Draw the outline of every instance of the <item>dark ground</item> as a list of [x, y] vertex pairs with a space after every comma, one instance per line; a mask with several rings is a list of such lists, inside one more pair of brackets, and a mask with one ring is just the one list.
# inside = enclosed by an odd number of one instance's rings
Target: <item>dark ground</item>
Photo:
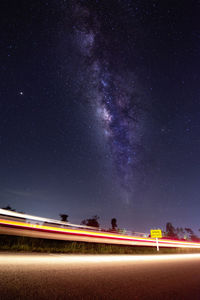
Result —
[[81, 255], [31, 254], [22, 254], [0, 253], [0, 260], [1, 269], [0, 276], [0, 299], [106, 299], [193, 299], [200, 299], [200, 255], [173, 255], [161, 256], [140, 256], [118, 256]]

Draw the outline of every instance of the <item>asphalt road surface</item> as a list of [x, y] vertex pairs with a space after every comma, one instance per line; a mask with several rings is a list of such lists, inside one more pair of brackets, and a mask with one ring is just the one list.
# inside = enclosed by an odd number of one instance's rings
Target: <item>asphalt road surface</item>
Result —
[[87, 255], [21, 254], [0, 253], [0, 299], [39, 299], [102, 299], [166, 299], [200, 299], [200, 254], [172, 255], [133, 256], [117, 255]]

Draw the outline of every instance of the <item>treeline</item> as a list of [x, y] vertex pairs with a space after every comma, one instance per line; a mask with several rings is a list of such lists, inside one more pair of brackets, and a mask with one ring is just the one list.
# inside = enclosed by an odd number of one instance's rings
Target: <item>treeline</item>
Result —
[[[83, 225], [93, 227], [99, 228], [100, 226], [100, 225], [99, 221], [100, 217], [96, 215], [92, 217], [91, 218], [82, 220], [80, 224]], [[112, 218], [114, 219], [111, 219], [111, 229], [109, 230], [117, 231], [117, 222], [116, 218]], [[64, 213], [60, 213], [59, 216], [61, 221], [66, 222], [70, 222], [68, 221], [69, 215], [65, 213]], [[4, 209], [9, 210], [15, 212], [23, 213], [25, 212], [18, 211], [10, 206], [10, 205], [5, 206], [7, 207], [2, 207], [2, 209]]]
[[[200, 239], [194, 232], [191, 228], [185, 227], [187, 228], [179, 227], [175, 228], [172, 224], [173, 223], [168, 222], [166, 225], [166, 232], [164, 232], [164, 237], [166, 237], [174, 239], [187, 240], [196, 241], [200, 241]], [[200, 232], [200, 229], [199, 230]]]
[[[100, 217], [96, 215], [88, 219], [85, 219], [81, 221], [81, 225], [83, 225], [93, 227], [100, 228], [100, 226], [99, 221]], [[108, 230], [116, 231], [120, 230], [117, 225], [117, 220], [116, 218], [112, 218], [111, 221], [111, 228]], [[60, 216], [61, 221], [68, 222], [68, 215], [66, 214], [62, 214], [58, 215]]]
[[[196, 235], [192, 229], [187, 227], [183, 228], [184, 227], [179, 227], [175, 228], [170, 221], [166, 225], [166, 229], [163, 233], [163, 238], [177, 239], [182, 240], [196, 241], [196, 242], [200, 241], [200, 238]], [[100, 217], [96, 215], [92, 217], [81, 221], [81, 225], [83, 225], [93, 227], [100, 228], [100, 224], [99, 221]], [[112, 217], [111, 222], [111, 228], [108, 229], [104, 229], [104, 231], [110, 231], [118, 233], [122, 233], [126, 234], [127, 231], [124, 229], [120, 229], [117, 224], [117, 219]], [[65, 222], [69, 222], [68, 221], [69, 216], [65, 213], [60, 213], [59, 216], [61, 221]], [[9, 206], [2, 208], [7, 210], [16, 211], [16, 210], [12, 208], [8, 205]], [[134, 231], [131, 232], [134, 233]]]
[[[166, 229], [164, 233], [163, 231], [163, 237], [166, 238], [183, 240], [198, 241], [200, 241], [200, 239], [194, 232], [191, 228], [185, 227], [187, 228], [179, 227], [175, 228], [172, 224], [173, 223], [168, 222], [166, 225]], [[81, 223], [81, 225], [85, 225], [99, 228], [100, 226], [99, 221], [100, 217], [96, 215], [91, 218], [83, 220]], [[121, 232], [126, 233], [126, 230], [124, 229], [119, 229], [117, 224], [117, 220], [116, 218], [112, 218], [111, 221], [111, 227], [108, 231], [118, 232], [123, 233]], [[68, 221], [68, 215], [59, 214], [62, 221]]]

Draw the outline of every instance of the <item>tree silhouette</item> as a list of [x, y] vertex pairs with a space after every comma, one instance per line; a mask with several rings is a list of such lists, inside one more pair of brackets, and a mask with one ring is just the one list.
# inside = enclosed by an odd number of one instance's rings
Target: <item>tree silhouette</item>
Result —
[[117, 222], [116, 218], [112, 218], [111, 220], [112, 230], [116, 231], [117, 226]]
[[66, 222], [68, 222], [68, 215], [66, 214], [61, 214], [60, 215], [59, 214], [61, 221]]
[[8, 206], [1, 208], [3, 209], [13, 211], [17, 211], [14, 209], [9, 205], [6, 205]]
[[99, 228], [99, 226], [100, 226], [98, 221], [99, 219], [100, 218], [96, 215], [92, 217], [93, 218], [87, 219], [82, 221], [81, 224], [82, 225], [90, 226]]
[[185, 232], [183, 228], [181, 227], [179, 228], [178, 226], [176, 229], [176, 233], [179, 239], [184, 239], [185, 237]]
[[173, 238], [177, 238], [176, 230], [173, 226], [172, 223], [168, 222], [166, 225], [166, 232], [167, 236]]
[[23, 214], [25, 213], [22, 211], [18, 211], [15, 209], [13, 209], [10, 205], [6, 205], [8, 206], [1, 208], [3, 209], [11, 211], [16, 212]]
[[188, 237], [189, 239], [194, 241], [198, 241], [199, 239], [194, 233], [192, 229], [190, 228], [185, 228], [186, 233], [187, 231]]
[[190, 228], [185, 228], [185, 231], [188, 233], [189, 237], [194, 234], [193, 230]]

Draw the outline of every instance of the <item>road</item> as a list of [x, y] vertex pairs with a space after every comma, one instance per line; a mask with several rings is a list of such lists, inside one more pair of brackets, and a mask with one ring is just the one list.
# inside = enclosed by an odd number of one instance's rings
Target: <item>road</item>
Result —
[[[98, 243], [118, 244], [122, 245], [137, 246], [145, 246], [156, 247], [156, 239], [137, 236], [133, 236], [118, 234], [110, 232], [95, 231], [69, 228], [64, 228], [35, 224], [21, 222], [10, 220], [0, 219], [0, 234], [5, 235], [26, 236], [35, 238], [52, 239], [61, 240], [76, 241]], [[189, 241], [173, 240], [162, 238], [164, 239], [159, 239], [159, 247], [170, 248], [168, 247], [177, 248], [193, 248], [200, 249], [200, 242]]]
[[200, 254], [172, 255], [141, 256], [107, 255], [89, 255], [21, 254], [0, 253], [0, 299], [29, 299], [27, 300], [36, 299], [98, 299], [172, 299], [200, 299]]
[[[144, 234], [135, 235], [130, 235], [130, 232], [125, 234], [114, 232], [109, 232], [101, 229], [88, 226], [79, 225], [41, 217], [29, 215], [3, 209], [0, 209], [0, 235], [8, 235], [25, 236], [38, 238], [62, 240], [75, 241], [98, 243], [119, 244], [121, 245], [157, 247], [156, 239], [157, 235], [153, 238], [149, 238]], [[177, 248], [193, 248], [200, 249], [200, 242], [181, 240], [172, 240], [164, 238], [159, 238], [159, 247], [170, 248], [168, 247]]]

